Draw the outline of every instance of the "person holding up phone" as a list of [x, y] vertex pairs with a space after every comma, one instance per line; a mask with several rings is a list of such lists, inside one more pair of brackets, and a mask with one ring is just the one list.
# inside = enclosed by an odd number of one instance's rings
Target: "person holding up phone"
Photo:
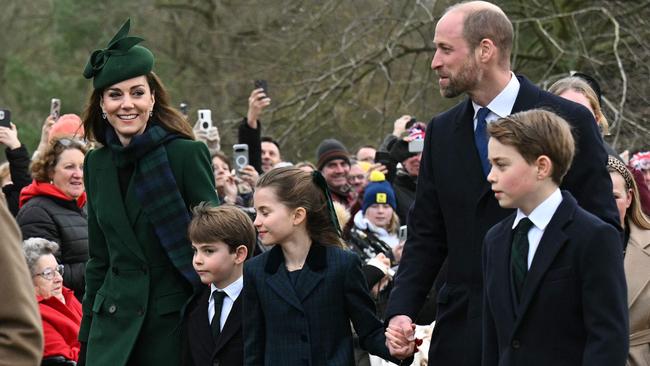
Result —
[[271, 99], [267, 94], [268, 83], [261, 83], [261, 79], [254, 83], [254, 87], [248, 99], [248, 109], [246, 118], [243, 119], [239, 127], [238, 134], [238, 144], [247, 144], [249, 147], [249, 164], [260, 174], [268, 171], [274, 166], [282, 161], [279, 143], [268, 136], [262, 137], [260, 116], [263, 112], [271, 103]]
[[7, 202], [7, 206], [14, 217], [16, 216], [19, 210], [19, 201], [20, 191], [25, 187], [31, 183], [31, 176], [29, 172], [30, 157], [26, 146], [22, 144], [18, 137], [18, 131], [16, 125], [8, 121], [7, 122], [10, 127], [0, 126], [0, 144], [5, 146], [5, 153], [6, 159], [9, 164], [10, 178], [1, 188]]

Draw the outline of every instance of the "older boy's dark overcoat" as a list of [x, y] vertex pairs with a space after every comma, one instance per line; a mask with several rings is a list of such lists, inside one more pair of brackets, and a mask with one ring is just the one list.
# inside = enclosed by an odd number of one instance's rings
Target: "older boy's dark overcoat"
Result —
[[483, 316], [483, 366], [538, 366], [555, 365], [624, 366], [627, 358], [629, 333], [626, 285], [620, 237], [617, 230], [579, 207], [571, 195], [565, 190], [562, 202], [543, 233], [524, 283], [520, 301], [516, 302], [512, 293], [510, 255], [513, 229], [514, 213], [491, 229], [485, 237], [483, 260], [484, 286], [485, 290]]

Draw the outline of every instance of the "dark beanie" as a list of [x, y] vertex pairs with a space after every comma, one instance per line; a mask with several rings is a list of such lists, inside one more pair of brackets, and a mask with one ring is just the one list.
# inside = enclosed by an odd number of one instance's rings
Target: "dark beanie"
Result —
[[128, 36], [130, 25], [130, 18], [124, 24], [113, 38], [108, 44], [106, 48], [94, 51], [91, 55], [83, 73], [84, 77], [88, 79], [93, 78], [93, 85], [94, 89], [102, 89], [125, 80], [148, 74], [153, 69], [154, 61], [154, 56], [147, 48], [137, 45], [144, 40], [138, 37]]
[[317, 149], [317, 168], [319, 171], [329, 162], [336, 159], [341, 159], [345, 161], [349, 164], [349, 155], [348, 151], [344, 145], [339, 141], [335, 139], [324, 139], [319, 145]]

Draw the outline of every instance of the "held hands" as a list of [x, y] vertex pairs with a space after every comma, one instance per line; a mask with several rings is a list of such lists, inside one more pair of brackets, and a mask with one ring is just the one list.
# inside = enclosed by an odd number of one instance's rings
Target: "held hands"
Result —
[[256, 129], [257, 127], [257, 121], [260, 115], [264, 109], [271, 103], [271, 99], [267, 97], [263, 89], [259, 88], [252, 91], [251, 95], [250, 95], [248, 100], [249, 104], [247, 115], [247, 121], [250, 127]]
[[390, 321], [385, 333], [387, 346], [391, 355], [396, 358], [401, 359], [407, 358], [414, 354], [417, 349], [417, 347], [422, 341], [415, 338], [415, 325], [409, 317], [405, 315], [395, 315]]
[[13, 150], [19, 148], [21, 144], [17, 136], [17, 130], [15, 125], [11, 122], [11, 128], [4, 127], [0, 127], [0, 144], [6, 145], [8, 149]]

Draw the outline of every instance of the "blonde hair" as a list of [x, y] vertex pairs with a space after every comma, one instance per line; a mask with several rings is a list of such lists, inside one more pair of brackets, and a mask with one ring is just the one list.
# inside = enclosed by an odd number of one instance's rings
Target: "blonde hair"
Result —
[[558, 80], [549, 87], [548, 91], [558, 96], [569, 90], [572, 90], [585, 96], [589, 102], [597, 123], [601, 130], [602, 134], [609, 135], [609, 125], [607, 120], [603, 113], [596, 93], [590, 85], [584, 80], [575, 76], [570, 76]]
[[647, 216], [643, 212], [638, 187], [632, 174], [628, 168], [619, 160], [614, 157], [610, 156], [608, 158], [607, 168], [610, 173], [614, 172], [622, 176], [625, 182], [626, 187], [626, 191], [632, 190], [632, 198], [631, 205], [626, 209], [625, 222], [631, 222], [638, 227], [645, 230], [650, 230], [650, 221]]

